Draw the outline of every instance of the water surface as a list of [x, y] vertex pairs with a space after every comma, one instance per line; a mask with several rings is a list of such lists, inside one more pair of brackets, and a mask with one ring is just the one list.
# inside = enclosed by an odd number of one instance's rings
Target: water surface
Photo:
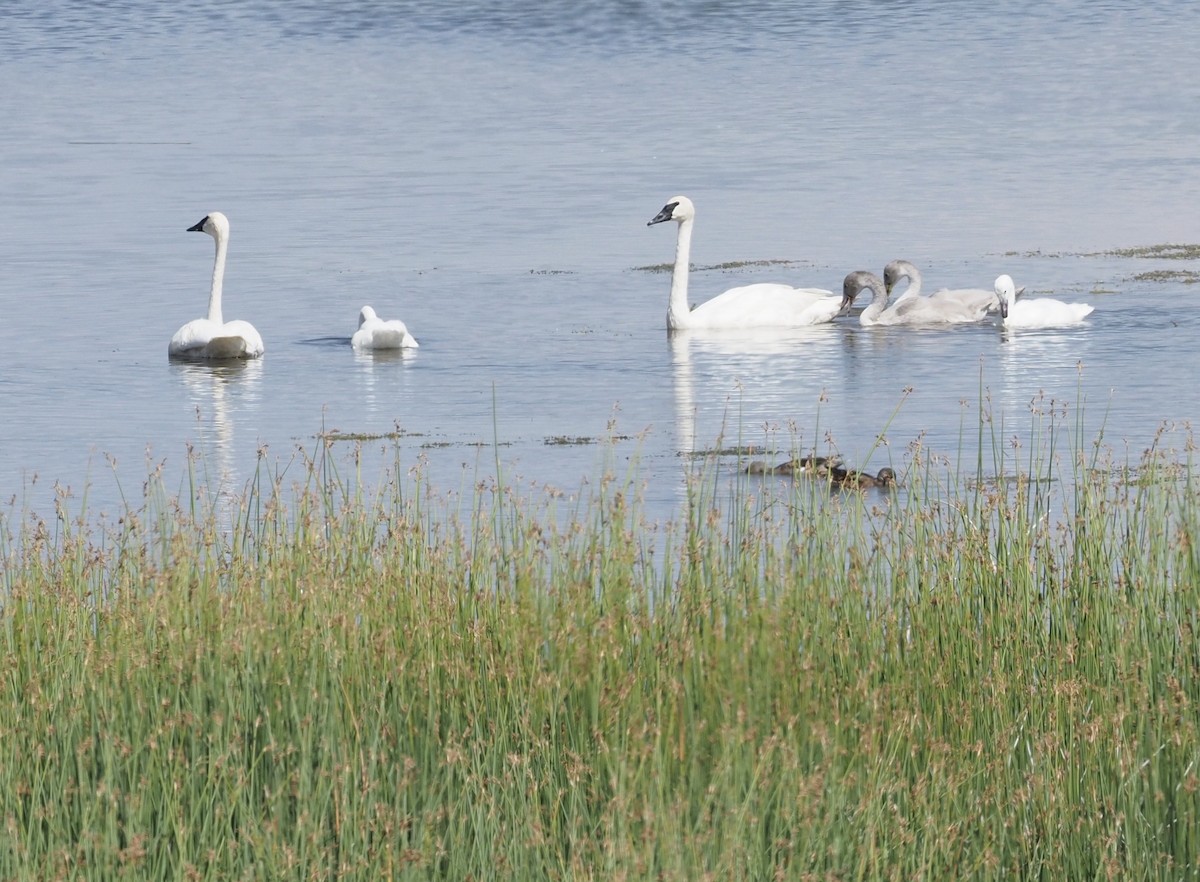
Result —
[[[1087, 426], [1137, 454], [1164, 424], [1186, 428], [1197, 414], [1194, 291], [1184, 283], [1137, 280], [1140, 273], [1195, 264], [1114, 256], [1113, 248], [1194, 240], [1198, 171], [1200, 63], [1192, 45], [1200, 11], [1188, 3], [720, 3], [406, 3], [209, 2], [170, 7], [132, 0], [104, 6], [72, 2], [10, 3], [0, 41], [0, 192], [4, 193], [0, 342], [8, 358], [0, 379], [0, 490], [21, 504], [44, 510], [56, 481], [110, 510], [158, 464], [181, 481], [190, 444], [235, 488], [247, 479], [261, 454], [282, 463], [324, 430], [371, 436], [399, 431], [404, 458], [450, 488], [493, 476], [497, 459], [510, 479], [574, 489], [608, 462], [636, 460], [654, 514], [673, 513], [687, 452], [728, 443], [836, 446], [850, 462], [903, 467], [912, 441], [953, 453], [975, 440], [981, 407], [1021, 438], [1046, 401], [1086, 406]], [[1034, 293], [1095, 303], [1093, 318], [1079, 329], [1006, 335], [987, 325], [942, 330], [862, 329], [849, 320], [803, 333], [666, 336], [667, 275], [642, 269], [672, 259], [674, 228], [644, 225], [673, 193], [687, 193], [698, 205], [694, 260], [748, 266], [692, 274], [693, 301], [755, 279], [839, 289], [844, 273], [906, 256], [924, 269], [927, 286], [985, 286], [1007, 271]], [[176, 328], [205, 311], [213, 243], [185, 229], [216, 208], [232, 220], [225, 316], [253, 321], [268, 345], [262, 363], [218, 369], [167, 363], [166, 344]], [[356, 357], [347, 343], [361, 305], [407, 321], [422, 347], [405, 358]]]

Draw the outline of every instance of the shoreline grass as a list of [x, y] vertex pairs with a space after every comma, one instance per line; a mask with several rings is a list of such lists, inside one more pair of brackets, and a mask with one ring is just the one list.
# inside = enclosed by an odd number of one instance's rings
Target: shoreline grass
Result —
[[1115, 463], [1077, 438], [1066, 451], [1053, 438], [1064, 415], [1051, 410], [1020, 450], [981, 414], [979, 436], [993, 447], [988, 473], [913, 452], [902, 494], [834, 494], [818, 481], [726, 483], [704, 463], [687, 472], [688, 500], [675, 523], [646, 524], [639, 511], [634, 475], [601, 477], [586, 498], [517, 499], [506, 486], [479, 486], [456, 505], [398, 468], [375, 488], [343, 475], [324, 443], [294, 476], [257, 474], [229, 511], [208, 501], [201, 480], [173, 498], [155, 474], [118, 522], [98, 527], [83, 515], [0, 523], [4, 692], [0, 699], [0, 877], [7, 879], [1069, 879], [1182, 879], [1200, 876], [1200, 514], [1190, 470], [1151, 451], [1132, 464]]

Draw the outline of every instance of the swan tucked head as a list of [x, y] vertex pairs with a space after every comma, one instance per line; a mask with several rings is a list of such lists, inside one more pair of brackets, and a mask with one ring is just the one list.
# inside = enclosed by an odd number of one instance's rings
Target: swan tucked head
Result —
[[849, 309], [858, 294], [865, 289], [870, 289], [876, 295], [886, 290], [883, 283], [878, 277], [869, 271], [860, 270], [851, 272], [845, 277], [843, 285], [843, 296], [841, 306], [842, 311]]
[[1016, 298], [1015, 286], [1012, 277], [1006, 274], [1003, 274], [995, 280], [994, 289], [995, 293], [999, 300], [999, 304], [1000, 314], [1002, 318], [1007, 318], [1009, 310]]
[[371, 306], [364, 306], [360, 311], [358, 326], [361, 328], [367, 322], [377, 320], [377, 314]]
[[652, 225], [670, 220], [680, 223], [694, 218], [695, 214], [694, 206], [690, 199], [682, 195], [671, 197], [663, 208], [647, 225]]
[[897, 284], [903, 279], [907, 279], [910, 285], [915, 284], [920, 277], [915, 265], [906, 260], [893, 260], [885, 266], [884, 275], [885, 290], [890, 295]]
[[200, 221], [186, 231], [198, 231], [207, 233], [217, 239], [223, 239], [229, 235], [229, 221], [222, 212], [211, 212]]

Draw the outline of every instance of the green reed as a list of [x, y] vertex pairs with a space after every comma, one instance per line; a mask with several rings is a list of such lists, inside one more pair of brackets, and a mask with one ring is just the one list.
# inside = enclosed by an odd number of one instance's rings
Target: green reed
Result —
[[405, 472], [398, 443], [384, 479], [370, 482], [326, 444], [281, 471], [261, 467], [238, 498], [210, 497], [198, 476], [174, 497], [155, 472], [116, 523], [69, 514], [67, 498], [49, 522], [26, 516], [2, 524], [4, 693], [0, 700], [0, 879], [636, 879], [1191, 878], [1200, 874], [1200, 641], [1200, 518], [1189, 468], [1156, 447], [1128, 463], [1080, 440], [1056, 441], [1067, 414], [1048, 404], [1019, 440], [981, 413], [993, 453], [968, 476], [914, 444], [899, 493], [836, 493], [819, 480], [755, 481], [711, 463], [686, 476], [688, 500], [673, 523], [647, 523], [637, 502], [636, 469], [616, 478], [609, 462], [583, 496], [532, 496], [486, 482], [447, 497]]

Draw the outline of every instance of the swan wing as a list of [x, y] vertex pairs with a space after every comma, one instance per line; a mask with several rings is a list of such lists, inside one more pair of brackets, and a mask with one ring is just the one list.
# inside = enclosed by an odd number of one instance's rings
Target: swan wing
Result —
[[1005, 327], [1047, 328], [1080, 323], [1095, 310], [1093, 305], [1081, 303], [1068, 303], [1052, 299], [1019, 300], [1010, 307], [1008, 316], [1004, 323]]
[[168, 350], [171, 357], [203, 359], [258, 358], [265, 350], [261, 337], [255, 328], [247, 322], [238, 320], [219, 325], [207, 319], [198, 319], [187, 323], [172, 337]]
[[953, 304], [959, 304], [970, 310], [995, 311], [999, 305], [999, 299], [994, 290], [978, 289], [941, 289], [929, 295], [932, 302], [943, 302]]
[[404, 323], [398, 320], [386, 321], [375, 319], [363, 323], [350, 340], [355, 349], [386, 349], [419, 348], [419, 344], [408, 331]]
[[798, 288], [780, 284], [760, 283], [730, 289], [693, 309], [689, 316], [689, 326], [703, 328], [752, 328], [805, 326], [826, 321], [831, 321], [840, 309], [841, 299], [824, 289]]
[[880, 316], [880, 323], [901, 324], [943, 324], [966, 323], [980, 320], [986, 315], [987, 307], [985, 303], [974, 303], [951, 296], [941, 297], [933, 295], [930, 296], [902, 297]]
[[196, 319], [185, 324], [177, 331], [171, 339], [168, 347], [169, 355], [187, 357], [203, 357], [199, 355], [213, 337], [219, 334], [221, 326], [206, 319]]

